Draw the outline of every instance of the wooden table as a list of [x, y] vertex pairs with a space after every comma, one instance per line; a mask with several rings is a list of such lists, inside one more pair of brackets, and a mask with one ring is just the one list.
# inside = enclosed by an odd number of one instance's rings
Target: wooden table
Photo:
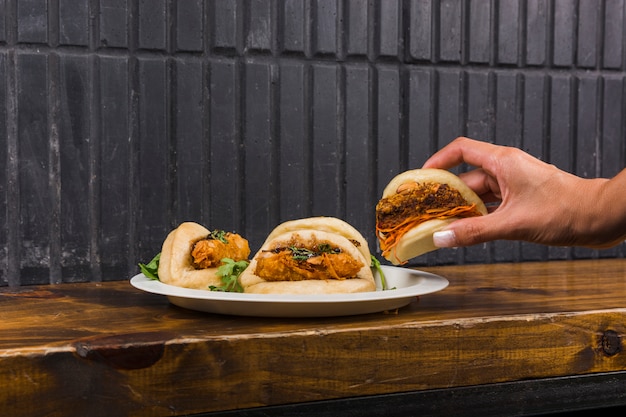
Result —
[[362, 411], [387, 415], [519, 415], [594, 407], [626, 405], [626, 356], [623, 339], [626, 332], [626, 260], [601, 260], [454, 266], [422, 269], [448, 277], [451, 286], [440, 292], [424, 296], [399, 311], [349, 317], [294, 319], [233, 317], [190, 311], [169, 304], [165, 297], [141, 292], [124, 281], [0, 289], [0, 406], [6, 416], [160, 416], [197, 414], [234, 415], [237, 409], [244, 415], [362, 415]]

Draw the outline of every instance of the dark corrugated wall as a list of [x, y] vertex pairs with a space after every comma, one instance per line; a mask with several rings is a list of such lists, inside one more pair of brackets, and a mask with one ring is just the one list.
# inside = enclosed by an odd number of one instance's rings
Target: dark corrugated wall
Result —
[[[185, 219], [245, 234], [255, 251], [269, 231], [282, 220], [314, 215], [338, 216], [347, 220], [369, 237], [373, 249], [373, 208], [386, 182], [399, 171], [418, 166], [433, 152], [460, 134], [518, 147], [581, 176], [612, 176], [625, 165], [625, 0], [379, 1], [348, 0], [220, 1], [180, 0], [0, 0], [0, 225], [0, 286], [125, 279], [137, 272], [136, 263], [153, 257], [169, 230]], [[605, 251], [547, 247], [511, 242], [498, 242], [468, 249], [439, 251], [416, 260], [417, 265], [625, 256], [625, 245]]]

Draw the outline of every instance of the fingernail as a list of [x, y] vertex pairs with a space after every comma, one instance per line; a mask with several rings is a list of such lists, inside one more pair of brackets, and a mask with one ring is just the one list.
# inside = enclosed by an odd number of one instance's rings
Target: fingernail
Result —
[[433, 233], [433, 242], [435, 246], [440, 247], [456, 247], [456, 237], [454, 231], [450, 230], [443, 230], [445, 231], [440, 231]]

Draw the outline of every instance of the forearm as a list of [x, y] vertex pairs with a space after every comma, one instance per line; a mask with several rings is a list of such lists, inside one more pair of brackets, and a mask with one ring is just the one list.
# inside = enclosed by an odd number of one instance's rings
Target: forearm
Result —
[[[624, 170], [610, 180], [594, 180], [599, 182], [599, 191], [595, 194], [596, 206], [595, 220], [590, 224], [593, 226], [592, 235], [597, 237], [600, 247], [609, 247], [623, 242], [626, 238], [626, 170]], [[590, 204], [595, 204], [591, 200]]]

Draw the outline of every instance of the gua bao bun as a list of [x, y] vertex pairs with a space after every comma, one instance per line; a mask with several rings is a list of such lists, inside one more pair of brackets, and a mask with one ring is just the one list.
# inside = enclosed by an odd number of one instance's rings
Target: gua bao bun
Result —
[[[306, 218], [293, 223], [279, 225], [276, 233], [272, 232], [250, 263], [249, 267], [239, 276], [239, 281], [245, 293], [276, 294], [325, 294], [375, 291], [375, 281], [370, 267], [371, 259], [368, 250], [367, 259], [362, 251], [365, 240], [358, 231], [347, 228], [341, 228], [341, 232], [347, 232], [348, 237], [334, 231], [314, 229]], [[343, 221], [338, 220], [327, 223], [335, 225], [325, 229], [332, 229]], [[313, 224], [319, 224], [320, 218], [313, 218]], [[298, 223], [302, 227], [294, 228]]]
[[[209, 289], [209, 286], [222, 286], [221, 278], [217, 273], [218, 268], [221, 264], [221, 259], [230, 258], [236, 261], [247, 260], [250, 253], [248, 241], [235, 233], [228, 233], [221, 231], [219, 238], [215, 240], [216, 231], [212, 232], [201, 225], [193, 222], [185, 222], [170, 232], [163, 243], [158, 270], [159, 280], [164, 283], [177, 286], [194, 289]], [[219, 239], [227, 242], [223, 243]]]
[[448, 171], [439, 169], [414, 169], [400, 174], [393, 178], [385, 188], [381, 199], [376, 206], [376, 230], [383, 256], [392, 263], [396, 265], [405, 263], [410, 259], [437, 249], [433, 242], [432, 235], [453, 221], [463, 217], [469, 217], [487, 214], [487, 210], [482, 200], [459, 177]]
[[345, 221], [334, 217], [320, 216], [287, 221], [278, 225], [277, 227], [273, 229], [266, 239], [266, 243], [277, 236], [290, 231], [299, 230], [311, 230], [324, 231], [342, 236], [351, 241], [357, 248], [363, 256], [368, 265], [371, 261], [371, 255], [367, 241], [357, 229]]

